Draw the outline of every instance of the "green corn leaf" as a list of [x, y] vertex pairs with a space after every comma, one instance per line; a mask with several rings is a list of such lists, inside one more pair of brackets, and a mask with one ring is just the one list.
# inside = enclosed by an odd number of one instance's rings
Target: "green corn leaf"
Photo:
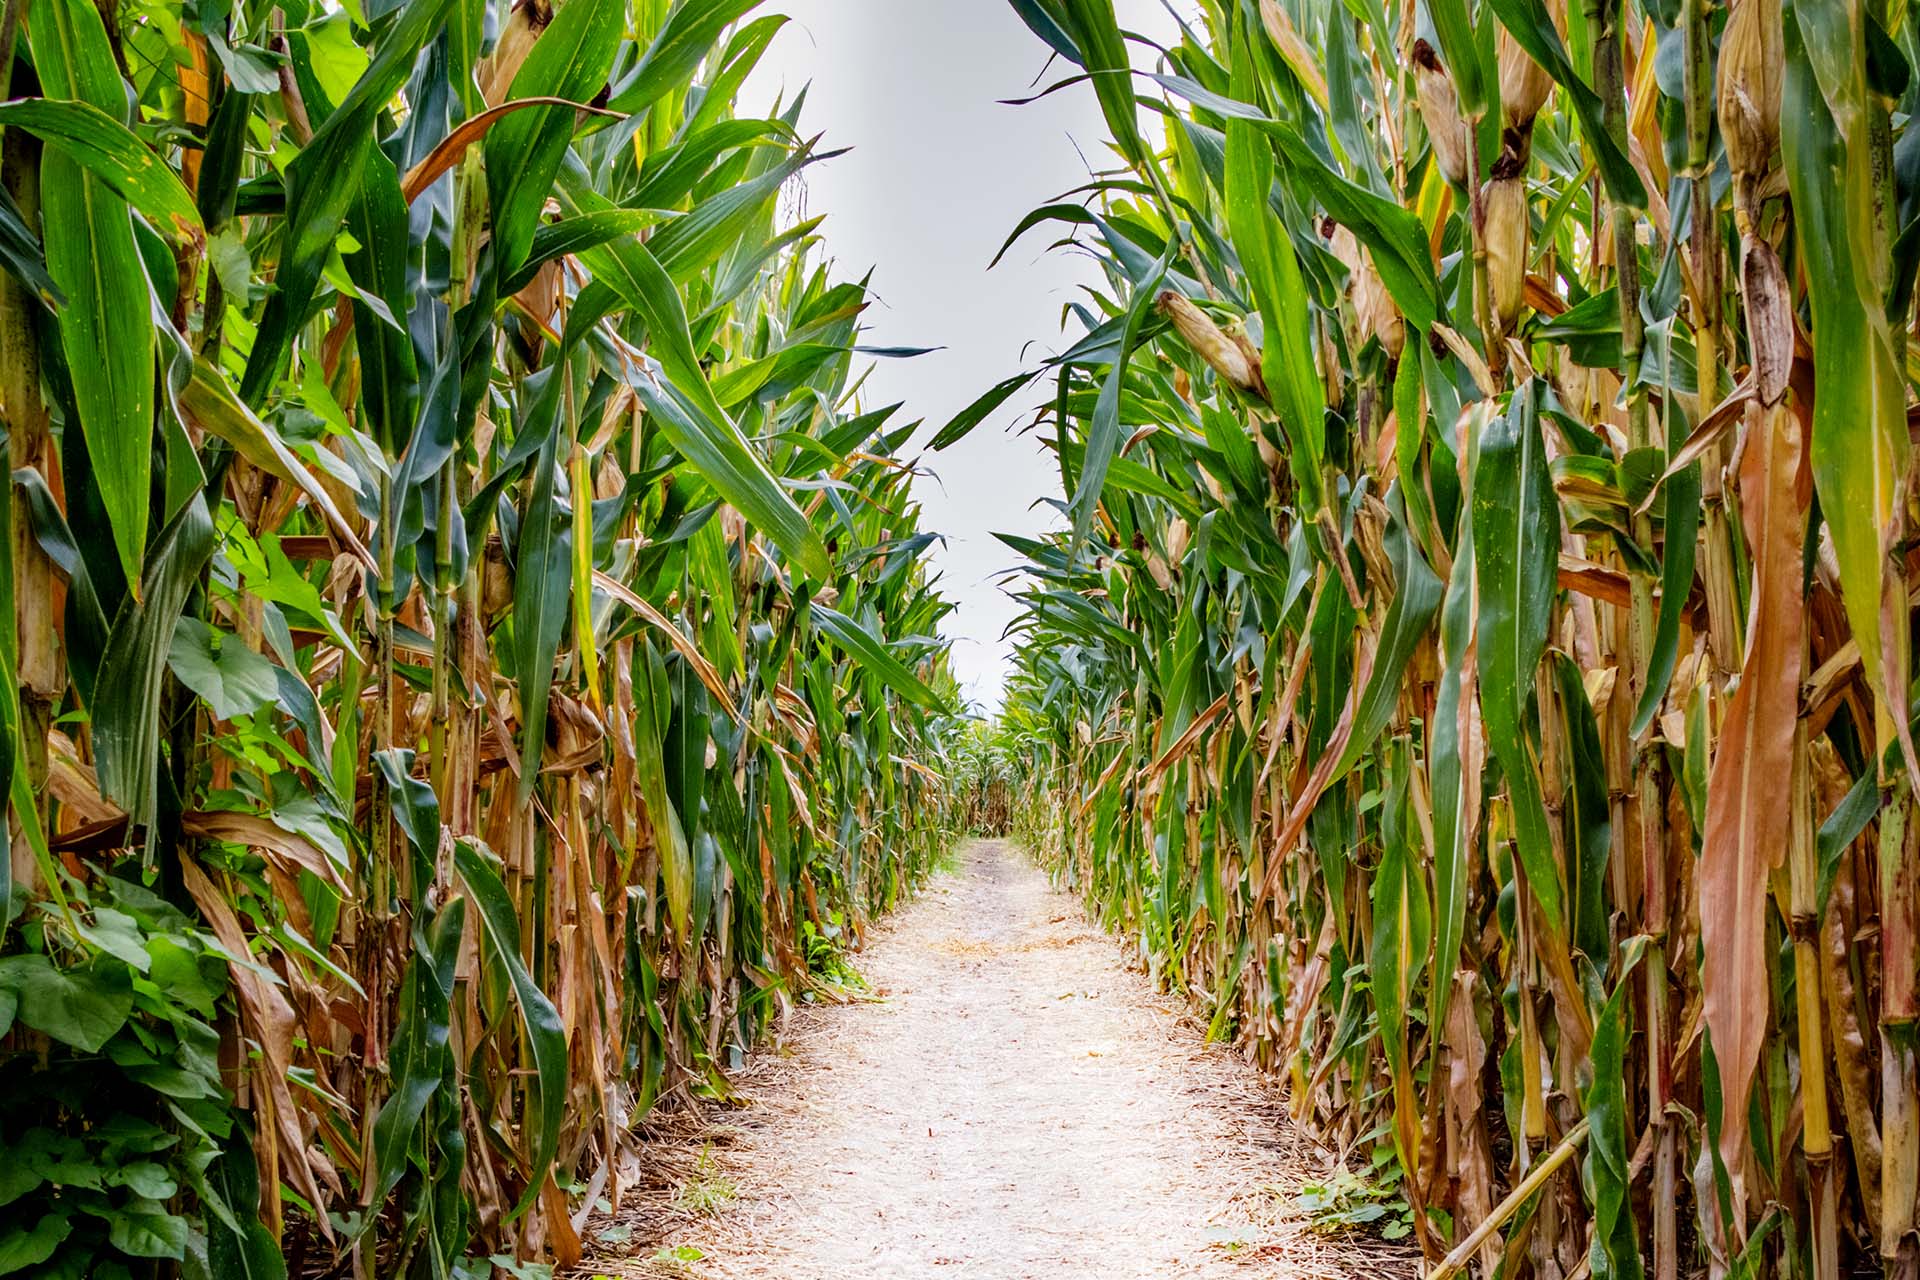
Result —
[[1416, 358], [1403, 358], [1397, 367], [1393, 387], [1393, 402], [1397, 427], [1395, 439], [1395, 470], [1409, 519], [1409, 526], [1416, 542], [1431, 561], [1440, 557], [1443, 538], [1422, 469], [1422, 454], [1427, 428], [1422, 385], [1422, 362]]
[[693, 866], [691, 845], [669, 790], [663, 748], [670, 708], [663, 668], [649, 644], [635, 645], [631, 675], [635, 707], [635, 769], [637, 781], [660, 846], [661, 868], [668, 919], [682, 945], [690, 943]]
[[1344, 777], [1373, 745], [1390, 720], [1401, 695], [1402, 681], [1416, 648], [1424, 641], [1444, 595], [1444, 586], [1414, 546], [1407, 528], [1398, 484], [1388, 494], [1389, 517], [1384, 542], [1395, 577], [1395, 592], [1380, 630], [1371, 671], [1354, 715], [1349, 738], [1329, 781]]
[[1698, 528], [1701, 514], [1701, 469], [1696, 463], [1665, 481], [1662, 494], [1665, 531], [1661, 568], [1662, 592], [1653, 647], [1648, 658], [1647, 680], [1628, 732], [1636, 740], [1645, 732], [1663, 703], [1678, 657], [1679, 630], [1693, 582]]
[[526, 1077], [529, 1096], [524, 1132], [527, 1136], [526, 1188], [510, 1216], [517, 1217], [539, 1198], [556, 1156], [567, 1103], [567, 1042], [565, 1029], [557, 1010], [530, 975], [523, 957], [519, 921], [514, 903], [484, 847], [470, 838], [456, 841], [453, 865], [474, 904], [487, 960], [507, 977], [512, 989], [526, 1049], [534, 1070]]
[[[1863, 50], [1854, 48], [1846, 29], [1848, 4], [1834, 4], [1825, 13], [1796, 11], [1799, 21], [1785, 23], [1787, 68], [1781, 116], [1782, 143], [1812, 315], [1815, 378], [1820, 390], [1813, 403], [1811, 454], [1813, 476], [1839, 568], [1843, 602], [1870, 684], [1888, 719], [1903, 715], [1906, 684], [1906, 627], [1888, 629], [1896, 645], [1890, 653], [1883, 644], [1882, 611], [1906, 612], [1903, 580], [1887, 571], [1887, 531], [1893, 528], [1899, 483], [1907, 473], [1911, 445], [1905, 423], [1905, 366], [1879, 294], [1886, 276], [1877, 262], [1872, 218], [1881, 201], [1879, 171], [1873, 163]], [[1828, 79], [1847, 108], [1854, 129], [1843, 135], [1821, 91]], [[1811, 27], [1821, 34], [1803, 44], [1800, 33]], [[1819, 80], [1811, 51], [1823, 50]]]
[[1115, 144], [1131, 166], [1145, 172], [1151, 165], [1150, 152], [1139, 130], [1131, 64], [1126, 45], [1114, 12], [1113, 0], [1060, 0], [1057, 12], [1060, 27], [1067, 33], [1092, 83]]
[[1129, 360], [1142, 339], [1159, 285], [1171, 262], [1177, 245], [1171, 242], [1146, 278], [1135, 282], [1134, 293], [1125, 316], [1119, 352], [1105, 376], [1093, 415], [1081, 469], [1072, 489], [1071, 511], [1076, 545], [1086, 542], [1112, 460], [1117, 456], [1121, 443], [1120, 402]]
[[687, 0], [677, 6], [628, 76], [616, 87], [608, 105], [614, 110], [628, 114], [640, 113], [691, 76], [727, 27], [759, 5], [762, 0]]
[[[58, 148], [44, 155], [41, 168], [42, 226], [60, 229], [46, 241], [48, 272], [66, 301], [56, 316], [67, 367], [78, 372], [72, 385], [94, 483], [109, 518], [114, 544], [128, 582], [138, 583], [147, 545], [157, 351], [148, 299], [150, 290], [127, 204], [108, 183]], [[125, 111], [125, 91], [98, 10], [80, 0], [35, 0], [30, 9], [30, 46], [46, 93], [88, 104], [101, 113]]]
[[1528, 713], [1536, 672], [1544, 652], [1557, 578], [1560, 517], [1545, 453], [1545, 442], [1535, 403], [1536, 384], [1528, 383], [1513, 394], [1507, 413], [1490, 420], [1482, 436], [1473, 497], [1473, 537], [1478, 585], [1478, 660], [1487, 741], [1508, 780], [1521, 863], [1551, 930], [1564, 936], [1566, 921], [1562, 873], [1555, 856], [1539, 780], [1538, 732]]
[[[353, 301], [353, 338], [360, 357], [362, 422], [389, 458], [405, 453], [418, 411], [421, 375], [418, 356], [411, 335], [388, 320], [412, 313], [411, 283], [412, 249], [408, 223], [409, 213], [396, 165], [377, 147], [365, 154], [360, 181], [349, 205], [347, 227], [359, 246], [344, 262], [359, 294]], [[375, 309], [383, 303], [389, 315], [385, 319]]]
[[430, 869], [438, 857], [442, 829], [438, 800], [432, 788], [413, 774], [416, 755], [411, 749], [391, 748], [374, 753], [373, 763], [382, 776], [388, 806], [414, 857]]
[[1595, 1280], [1640, 1280], [1642, 1273], [1638, 1227], [1633, 1209], [1630, 1129], [1631, 1117], [1626, 1094], [1626, 1051], [1631, 990], [1626, 979], [1645, 951], [1646, 938], [1637, 936], [1624, 946], [1616, 984], [1597, 1021], [1590, 1053], [1592, 1077], [1583, 1097], [1590, 1131], [1582, 1170], [1586, 1193], [1593, 1210], [1594, 1224], [1589, 1256]]
[[1023, 373], [1003, 380], [954, 416], [933, 438], [928, 447], [935, 451], [940, 451], [962, 440], [1010, 398], [1032, 382], [1037, 374]]
[[[521, 727], [521, 769], [517, 792], [520, 804], [529, 801], [544, 757], [547, 710], [558, 646], [570, 611], [571, 561], [571, 521], [557, 494], [561, 432], [556, 429], [550, 432], [531, 468], [531, 486], [516, 550], [514, 593], [514, 669], [520, 693]], [[565, 366], [553, 369], [553, 377], [566, 378]]]
[[614, 240], [635, 236], [661, 221], [662, 215], [648, 208], [605, 208], [539, 226], [534, 231], [526, 259], [501, 288], [504, 294], [517, 293], [533, 280], [540, 266], [567, 255], [577, 255]]
[[1462, 113], [1470, 120], [1478, 120], [1495, 106], [1498, 95], [1497, 71], [1485, 55], [1473, 15], [1471, 0], [1422, 0], [1438, 39], [1442, 58], [1452, 79]]
[[1381, 821], [1381, 860], [1375, 871], [1372, 890], [1372, 930], [1368, 954], [1369, 987], [1379, 1019], [1380, 1040], [1394, 1083], [1394, 1140], [1404, 1168], [1418, 1159], [1419, 1105], [1413, 1074], [1413, 1049], [1407, 1017], [1413, 993], [1426, 966], [1432, 938], [1432, 906], [1413, 850], [1408, 795], [1412, 768], [1408, 740], [1403, 738], [1394, 741], [1383, 764], [1387, 790]]
[[156, 802], [160, 742], [165, 738], [161, 715], [161, 697], [176, 625], [214, 551], [214, 528], [203, 500], [196, 494], [149, 549], [139, 598], [126, 598], [112, 624], [91, 707], [96, 765], [102, 794], [128, 814], [134, 826], [149, 825]]
[[1428, 759], [1433, 808], [1435, 905], [1434, 977], [1429, 1025], [1444, 1028], [1465, 933], [1473, 817], [1469, 804], [1479, 788], [1479, 778], [1468, 776], [1462, 757], [1463, 727], [1478, 715], [1474, 689], [1476, 669], [1470, 654], [1475, 618], [1473, 519], [1470, 501], [1460, 511], [1453, 563], [1441, 612], [1439, 657], [1442, 667], [1429, 734]]
[[816, 602], [811, 607], [816, 625], [865, 669], [872, 672], [902, 697], [930, 708], [943, 707], [943, 701], [867, 627], [836, 610]]
[[[537, 224], [572, 135], [576, 114], [572, 107], [544, 106], [514, 112], [488, 131], [484, 143], [495, 271], [503, 278], [512, 274], [526, 258]], [[594, 97], [606, 83], [625, 24], [625, 0], [572, 0], [557, 8], [553, 21], [541, 32], [513, 80], [507, 99], [550, 97], [583, 102]]]
[[459, 1088], [452, 1054], [450, 1006], [467, 899], [455, 898], [433, 919], [431, 944], [423, 946], [418, 938], [403, 983], [394, 1044], [389, 1056], [393, 1086], [375, 1118], [373, 1129], [375, 1162], [378, 1173], [376, 1199], [385, 1199], [405, 1175], [418, 1128], [436, 1094], [445, 1093], [447, 1105], [458, 1111]]
[[100, 180], [148, 218], [163, 233], [176, 240], [204, 239], [205, 231], [192, 195], [163, 159], [138, 139], [121, 121], [86, 100], [25, 99], [0, 104], [0, 125], [17, 124], [38, 136]]
[[661, 387], [642, 371], [634, 371], [628, 379], [666, 435], [721, 496], [738, 508], [808, 575], [823, 581], [832, 573], [823, 541], [717, 400], [695, 351], [680, 297], [663, 267], [642, 243], [630, 237], [613, 240], [587, 251], [582, 258], [648, 326], [650, 346], [672, 386]]
[[273, 428], [256, 416], [234, 391], [222, 373], [203, 357], [196, 357], [189, 382], [179, 390], [180, 406], [200, 428], [231, 445], [236, 452], [264, 471], [295, 486], [308, 499], [341, 544], [371, 568], [373, 557], [322, 485]]
[[1010, 0], [1011, 6], [1026, 25], [1058, 54], [1078, 65], [1084, 65], [1085, 59], [1080, 49], [1063, 29], [1063, 0]]
[[[1444, 313], [1424, 229], [1415, 213], [1346, 179], [1289, 123], [1274, 120], [1246, 101], [1219, 94], [1181, 76], [1157, 75], [1153, 78], [1168, 90], [1228, 120], [1248, 123], [1277, 146], [1289, 177], [1298, 179], [1336, 222], [1348, 228], [1369, 250], [1383, 282], [1411, 325], [1425, 331]], [[1238, 232], [1234, 233], [1235, 245], [1244, 253]]]
[[1604, 973], [1611, 948], [1605, 893], [1611, 853], [1611, 822], [1605, 759], [1595, 712], [1588, 697], [1578, 664], [1568, 655], [1556, 652], [1550, 657], [1563, 714], [1566, 786], [1561, 805], [1572, 890], [1570, 935], [1573, 945]]
[[407, 78], [422, 47], [442, 30], [453, 0], [409, 0], [396, 21], [386, 28], [373, 58], [345, 96], [288, 166], [286, 177], [286, 212], [281, 258], [240, 387], [240, 398], [249, 405], [260, 405], [269, 393], [296, 332], [305, 323], [327, 260], [354, 199], [369, 149], [374, 146], [375, 120]]
[[[1226, 124], [1226, 217], [1263, 322], [1262, 372], [1289, 445], [1288, 464], [1299, 490], [1303, 514], [1311, 520], [1324, 506], [1325, 394], [1314, 355], [1311, 318], [1294, 248], [1268, 209], [1274, 169], [1271, 143], [1248, 120], [1232, 118]], [[1252, 71], [1245, 40], [1236, 45], [1235, 86], [1251, 93]]]
[[811, 164], [835, 158], [845, 152], [813, 153], [810, 143], [784, 161], [701, 202], [685, 215], [659, 228], [649, 241], [649, 248], [677, 285], [686, 285], [738, 245], [766, 215], [767, 209], [789, 178]]
[[0, 189], [0, 265], [19, 282], [27, 286], [50, 311], [65, 301], [47, 271], [45, 250], [11, 195]]

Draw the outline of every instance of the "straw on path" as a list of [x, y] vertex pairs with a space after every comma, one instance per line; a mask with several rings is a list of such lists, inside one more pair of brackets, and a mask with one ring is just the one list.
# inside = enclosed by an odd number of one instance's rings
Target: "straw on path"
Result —
[[880, 1000], [798, 1010], [778, 1051], [757, 1054], [735, 1081], [751, 1105], [683, 1132], [656, 1155], [674, 1172], [629, 1215], [629, 1261], [598, 1260], [587, 1274], [802, 1280], [936, 1276], [967, 1280], [1157, 1277], [1389, 1277], [1411, 1272], [1402, 1250], [1316, 1234], [1291, 1208], [1299, 1186], [1329, 1172], [1324, 1156], [1289, 1128], [1277, 1094], [1247, 1063], [1205, 1039], [1143, 976], [1123, 966], [1114, 943], [1084, 922], [1076, 900], [1051, 889], [1042, 874], [999, 842], [981, 841], [874, 935], [858, 964]]

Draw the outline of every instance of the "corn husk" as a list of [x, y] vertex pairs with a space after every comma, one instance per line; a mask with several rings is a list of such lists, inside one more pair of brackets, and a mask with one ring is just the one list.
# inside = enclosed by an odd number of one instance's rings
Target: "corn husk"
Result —
[[1331, 251], [1348, 269], [1347, 294], [1352, 304], [1352, 322], [1348, 327], [1349, 343], [1355, 350], [1369, 338], [1376, 339], [1390, 357], [1397, 359], [1404, 348], [1405, 332], [1403, 319], [1369, 254], [1344, 226], [1336, 226], [1330, 240]]
[[1486, 248], [1489, 286], [1500, 333], [1511, 332], [1524, 305], [1529, 226], [1529, 215], [1524, 178], [1516, 174], [1491, 177], [1482, 190], [1484, 224], [1483, 237]]
[[1345, 226], [1333, 224], [1328, 240], [1329, 249], [1335, 258], [1346, 268], [1347, 274], [1344, 294], [1353, 304], [1347, 315], [1344, 327], [1350, 348], [1357, 350], [1364, 342], [1367, 330], [1359, 312], [1357, 293], [1362, 267], [1362, 253], [1356, 238]]
[[1551, 76], [1502, 29], [1497, 38], [1498, 64], [1503, 119], [1506, 129], [1520, 129], [1528, 127], [1551, 95], [1553, 84]]
[[1429, 43], [1418, 39], [1412, 47], [1418, 105], [1429, 135], [1435, 160], [1448, 180], [1456, 185], [1464, 185], [1468, 174], [1470, 137], [1452, 81]]
[[1405, 322], [1369, 255], [1365, 260], [1363, 273], [1356, 291], [1356, 307], [1369, 330], [1390, 357], [1398, 359], [1405, 347]]
[[1779, 0], [1739, 0], [1727, 22], [1718, 58], [1717, 109], [1730, 169], [1736, 178], [1758, 180], [1769, 170], [1779, 137], [1784, 54]]
[[[1283, 456], [1264, 431], [1255, 431], [1256, 446], [1263, 465], [1271, 472], [1277, 474], [1283, 469], [1285, 460]], [[1204, 467], [1199, 470], [1203, 480], [1207, 482], [1210, 489], [1217, 489], [1217, 483]]]
[[553, 13], [549, 0], [523, 0], [513, 6], [501, 30], [493, 52], [477, 66], [477, 79], [488, 107], [500, 105], [505, 99], [514, 78], [530, 52], [534, 42], [552, 21]]
[[1299, 34], [1288, 14], [1277, 0], [1259, 0], [1259, 14], [1262, 25], [1276, 49], [1307, 91], [1323, 109], [1328, 105], [1328, 89], [1320, 65], [1321, 57]]
[[[1504, 125], [1509, 130], [1527, 128], [1549, 99], [1554, 87], [1551, 76], [1521, 47], [1503, 27], [1498, 33], [1496, 43], [1499, 83]], [[1549, 0], [1547, 7], [1555, 28], [1565, 38], [1565, 0]]]
[[1169, 522], [1165, 540], [1168, 560], [1176, 565], [1183, 559], [1190, 541], [1190, 527], [1184, 519], [1175, 517]]
[[1157, 298], [1158, 307], [1171, 322], [1183, 341], [1225, 381], [1265, 401], [1266, 391], [1260, 372], [1258, 357], [1243, 334], [1230, 334], [1189, 300], [1174, 290], [1163, 290]]

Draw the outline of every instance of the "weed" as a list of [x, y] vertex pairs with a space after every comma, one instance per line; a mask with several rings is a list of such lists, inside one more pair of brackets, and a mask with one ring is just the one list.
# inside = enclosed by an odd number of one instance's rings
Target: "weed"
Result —
[[738, 1196], [738, 1190], [734, 1183], [720, 1172], [710, 1147], [704, 1147], [690, 1175], [675, 1192], [673, 1203], [677, 1208], [697, 1216], [714, 1216]]

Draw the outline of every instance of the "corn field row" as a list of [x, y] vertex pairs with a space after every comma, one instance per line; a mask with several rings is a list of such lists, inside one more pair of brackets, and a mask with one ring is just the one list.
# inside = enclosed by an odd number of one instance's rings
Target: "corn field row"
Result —
[[780, 191], [824, 155], [793, 104], [764, 119], [735, 114], [736, 92], [784, 21], [747, 0], [375, 0], [371, 3], [6, 0], [0, 31], [0, 396], [12, 482], [0, 488], [0, 778], [9, 802], [10, 855], [0, 865], [0, 1275], [483, 1277], [578, 1261], [583, 1223], [634, 1183], [638, 1123], [662, 1100], [726, 1096], [726, 1074], [782, 1006], [829, 985], [870, 914], [892, 905], [948, 846], [958, 822], [941, 777], [958, 723], [904, 445], [913, 428], [859, 395], [859, 348], [865, 284], [835, 279], [810, 221], [780, 221]]
[[947, 435], [1021, 394], [1059, 461], [1068, 527], [1054, 537], [1006, 539], [1028, 569], [1020, 664], [1001, 731], [1017, 768], [1015, 827], [1225, 1037], [1289, 1080], [1298, 1117], [1396, 1182], [1435, 1277], [1835, 1276], [1920, 1273], [1920, 1076], [1915, 1071], [1920, 883], [1912, 720], [1915, 282], [1920, 263], [1920, 9], [1901, 0], [1206, 0], [1172, 48], [1132, 50], [1108, 0], [1015, 0], [1014, 8], [1057, 55], [1063, 92], [1096, 92], [1109, 132], [1105, 172], [1018, 228], [1051, 227], [1104, 268], [1106, 284], [1070, 306], [1076, 329], [1064, 354], [991, 390]]

